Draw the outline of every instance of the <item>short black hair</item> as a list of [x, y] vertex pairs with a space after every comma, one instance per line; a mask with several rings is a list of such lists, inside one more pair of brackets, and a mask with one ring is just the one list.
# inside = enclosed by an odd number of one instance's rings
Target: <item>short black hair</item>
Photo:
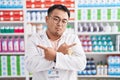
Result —
[[66, 6], [60, 4], [56, 4], [52, 6], [48, 9], [48, 14], [47, 12], [48, 16], [49, 16], [54, 9], [57, 9], [62, 10], [66, 12], [67, 12], [69, 18], [70, 16], [70, 12]]

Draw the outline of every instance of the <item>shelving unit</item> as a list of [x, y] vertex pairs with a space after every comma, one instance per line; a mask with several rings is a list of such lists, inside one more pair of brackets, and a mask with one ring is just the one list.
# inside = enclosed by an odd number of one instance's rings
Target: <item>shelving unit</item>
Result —
[[[84, 38], [82, 42], [84, 49], [86, 52], [87, 59], [91, 59], [92, 58], [94, 59], [94, 63], [88, 61], [86, 69], [81, 73], [81, 72], [77, 74], [81, 74], [78, 76], [78, 80], [103, 80], [101, 79], [108, 80], [116, 80], [120, 79], [120, 75], [110, 75], [110, 71], [108, 69], [110, 70], [110, 63], [108, 63], [108, 56], [120, 56], [120, 43], [119, 45], [120, 39], [118, 39], [118, 38], [120, 34], [119, 29], [118, 30], [114, 32], [110, 31], [106, 31], [110, 29], [108, 28], [104, 28], [108, 25], [105, 23], [109, 23], [112, 27], [115, 22], [120, 29], [120, 23], [119, 25], [120, 19], [119, 14], [120, 16], [119, 9], [120, 9], [118, 4], [120, 3], [119, 0], [117, 1], [112, 2], [112, 0], [106, 0], [108, 1], [102, 0], [94, 0], [96, 1], [88, 0], [77, 0], [75, 6], [76, 4], [76, 23], [75, 27], [76, 33], [80, 36], [90, 36], [88, 42], [90, 39], [91, 43], [87, 43], [89, 44], [87, 46], [85, 40], [86, 39], [87, 42], [87, 38], [83, 37], [81, 38]], [[101, 36], [105, 36], [108, 35], [111, 37], [114, 46], [114, 50], [109, 52], [110, 51], [103, 51], [102, 49], [106, 49], [104, 48], [106, 47], [102, 46], [103, 44], [97, 43], [104, 40], [100, 39]], [[99, 71], [98, 73], [97, 70], [98, 66], [101, 66], [97, 64], [101, 62], [103, 63], [107, 63], [108, 66], [107, 70], [107, 75], [101, 74], [103, 73], [99, 74], [101, 72]], [[94, 48], [94, 41], [96, 41], [91, 39], [91, 36], [99, 36], [99, 39], [97, 39], [97, 42]], [[94, 69], [90, 71], [89, 64], [91, 64], [91, 63], [97, 65], [95, 66], [96, 70], [96, 73]], [[99, 29], [95, 27], [97, 27], [100, 26], [101, 23], [104, 24], [103, 29], [105, 29], [100, 31], [100, 27]], [[103, 66], [107, 64], [102, 64], [101, 71]], [[93, 26], [96, 24], [97, 24], [97, 26]], [[101, 49], [101, 48], [102, 47], [100, 46], [105, 47]], [[89, 28], [90, 29], [85, 29], [85, 28]], [[95, 31], [94, 27], [95, 28], [97, 29]], [[88, 50], [85, 49], [87, 48]], [[91, 66], [93, 66], [92, 64]], [[94, 51], [95, 50], [97, 51]], [[94, 73], [93, 71], [94, 70]], [[82, 74], [84, 75], [81, 75]], [[93, 74], [95, 75], [92, 75]]]
[[[10, 3], [9, 2], [13, 4], [13, 7], [12, 8], [10, 4], [9, 6], [11, 7], [5, 7], [7, 6], [6, 4], [0, 5], [0, 41], [4, 39], [1, 39], [1, 37], [5, 36], [24, 36], [24, 41], [25, 41], [24, 45], [26, 45], [28, 37], [35, 33], [39, 32], [41, 30], [46, 30], [45, 18], [48, 7], [52, 5], [53, 4], [63, 4], [67, 6], [70, 10], [71, 14], [71, 17], [68, 23], [67, 30], [70, 30], [68, 31], [73, 32], [79, 36], [84, 36], [82, 37], [88, 36], [91, 42], [91, 43], [87, 45], [83, 42], [81, 41], [83, 45], [83, 49], [87, 50], [86, 49], [88, 45], [90, 46], [91, 44], [91, 47], [88, 47], [88, 49], [90, 48], [90, 52], [89, 50], [85, 51], [87, 58], [94, 58], [95, 64], [97, 68], [97, 63], [101, 62], [110, 64], [107, 62], [108, 56], [120, 56], [120, 6], [119, 8], [120, 0], [60, 0], [46, 0], [48, 2], [44, 2], [46, 1], [44, 0], [13, 0], [14, 4], [12, 2], [11, 0], [8, 0], [8, 2], [6, 3]], [[94, 40], [91, 39], [91, 37], [100, 36], [98, 37], [103, 37], [107, 36], [105, 35], [110, 36], [113, 46], [114, 49], [111, 51], [103, 51], [97, 50], [99, 51], [94, 51], [93, 46], [92, 47]], [[96, 78], [103, 79], [108, 79], [112, 80], [113, 79], [117, 80], [120, 79], [120, 75], [116, 76], [117, 75], [78, 75], [78, 80], [84, 80], [89, 78], [89, 80], [94, 78], [94, 80], [96, 80]], [[0, 79], [3, 80], [7, 80], [7, 78], [15, 78], [18, 80], [22, 80], [20, 79], [26, 80], [30, 80], [31, 75], [25, 70], [24, 69], [25, 74], [23, 75], [14, 75], [8, 76], [10, 75], [0, 75]], [[4, 27], [2, 26], [6, 27], [10, 26], [14, 27], [19, 26], [23, 26], [24, 32], [15, 32], [17, 33], [11, 32], [1, 32], [1, 27]], [[118, 26], [118, 31], [105, 31], [109, 28], [104, 29], [106, 30], [102, 30], [100, 31], [97, 27], [95, 31], [93, 30], [96, 24], [99, 26], [102, 24], [103, 24], [102, 28], [104, 28], [107, 26], [107, 22], [111, 27], [112, 25], [113, 27], [114, 23]], [[3, 56], [24, 56], [25, 52], [24, 51], [18, 52], [13, 51], [11, 52], [4, 51], [0, 51], [0, 59], [2, 55]], [[19, 18], [16, 18], [17, 21], [14, 20], [13, 13], [14, 12], [11, 13], [11, 11], [24, 11], [22, 12], [23, 16], [20, 21]], [[2, 13], [6, 11], [10, 11], [10, 12], [9, 14], [13, 17], [9, 19], [9, 18], [8, 13], [4, 15], [7, 15], [7, 19], [5, 21]], [[89, 29], [85, 29], [83, 28], [84, 26], [88, 28], [89, 26], [90, 31], [86, 31]], [[15, 4], [19, 5], [19, 7], [15, 7], [17, 6]], [[1, 1], [7, 1], [7, 0], [0, 0]], [[100, 39], [101, 41], [103, 40], [101, 39]], [[97, 42], [96, 46], [98, 44]], [[26, 47], [26, 46], [23, 47], [27, 48]], [[81, 27], [82, 25], [82, 29]], [[1, 72], [1, 68], [0, 70]]]
[[103, 76], [99, 75], [94, 75], [96, 76], [92, 75], [93, 76], [89, 75], [91, 76], [86, 75], [82, 76], [78, 76], [80, 79], [77, 80], [104, 80], [102, 79], [107, 80], [119, 80], [120, 77], [116, 76], [112, 76], [104, 75]]
[[24, 55], [26, 53], [22, 52], [1, 52], [0, 55]]
[[79, 76], [77, 77], [88, 78], [112, 78], [116, 79], [114, 78], [119, 79], [120, 77], [118, 76], [114, 76], [102, 75], [103, 76], [99, 75], [91, 75], [93, 76], [89, 75], [91, 76], [85, 75], [83, 76]]
[[[25, 37], [24, 30], [24, 26], [25, 28], [24, 24], [25, 20], [24, 22], [24, 6], [23, 1], [25, 0], [0, 0], [0, 80], [8, 80], [12, 79], [13, 80], [25, 80], [26, 77], [25, 72], [24, 62], [24, 58], [25, 50], [24, 52], [25, 47], [24, 40], [25, 42], [24, 37]], [[17, 38], [18, 36], [19, 38], [19, 39]]]

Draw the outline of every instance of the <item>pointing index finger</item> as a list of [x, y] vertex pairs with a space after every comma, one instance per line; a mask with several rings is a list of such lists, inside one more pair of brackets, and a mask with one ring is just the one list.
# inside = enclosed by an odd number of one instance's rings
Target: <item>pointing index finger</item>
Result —
[[76, 43], [72, 43], [74, 44], [68, 45], [68, 48], [72, 47], [76, 45]]
[[37, 45], [37, 47], [38, 47], [45, 50], [48, 49], [46, 47], [41, 45]]

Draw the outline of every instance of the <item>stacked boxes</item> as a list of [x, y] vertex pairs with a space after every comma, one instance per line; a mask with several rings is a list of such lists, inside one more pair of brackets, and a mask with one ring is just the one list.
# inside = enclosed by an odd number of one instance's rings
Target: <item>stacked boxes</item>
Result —
[[112, 40], [111, 36], [109, 35], [103, 35], [93, 36], [95, 35], [91, 36], [85, 35], [87, 36], [79, 36], [80, 41], [81, 40], [83, 48], [85, 52], [112, 52], [116, 50], [115, 48], [115, 44]]
[[120, 56], [118, 55], [119, 56], [115, 55], [112, 55], [108, 56], [108, 61], [107, 59], [108, 63], [108, 75], [111, 75], [120, 76]]
[[120, 8], [113, 9], [105, 8], [98, 8], [100, 9], [96, 8], [89, 8], [91, 9], [87, 8], [88, 9], [84, 8], [83, 9], [79, 9], [78, 12], [78, 20], [84, 20], [82, 21], [89, 20], [94, 20], [92, 21], [101, 20], [105, 20], [103, 21], [107, 20], [105, 21], [110, 20], [120, 20], [120, 14], [119, 16], [120, 12]]
[[0, 21], [23, 21], [23, 11], [21, 10], [0, 10]]
[[27, 0], [26, 3], [26, 7], [29, 8], [47, 8], [53, 5], [54, 4], [63, 4], [67, 6], [69, 8], [73, 8], [74, 6], [74, 0]]
[[0, 76], [25, 76], [25, 71], [24, 60], [24, 56], [0, 56]]

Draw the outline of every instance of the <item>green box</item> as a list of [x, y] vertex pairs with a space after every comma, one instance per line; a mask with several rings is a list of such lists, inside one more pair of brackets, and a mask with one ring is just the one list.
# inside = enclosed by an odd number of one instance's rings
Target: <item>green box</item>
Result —
[[81, 20], [81, 10], [78, 10], [78, 20]]
[[100, 15], [101, 15], [101, 9], [97, 9], [97, 14]]
[[120, 15], [119, 16], [118, 14], [117, 19], [120, 20]]
[[17, 65], [16, 63], [17, 71], [17, 75], [20, 75], [21, 71], [20, 73], [20, 56], [16, 56], [16, 61]]
[[91, 11], [92, 10], [88, 9], [87, 14], [90, 15], [91, 15]]
[[120, 9], [117, 10], [118, 14], [119, 16], [120, 14]]
[[87, 14], [87, 19], [90, 20], [91, 20], [91, 11], [92, 10], [88, 9]]
[[81, 20], [81, 15], [78, 14], [78, 20]]
[[88, 20], [91, 20], [91, 15], [89, 15], [87, 16]]
[[101, 15], [97, 15], [97, 20], [101, 20]]
[[11, 74], [11, 61], [10, 56], [7, 56], [7, 70], [9, 77]]
[[111, 15], [111, 9], [107, 9], [107, 15]]
[[101, 20], [101, 9], [97, 9], [97, 20]]
[[111, 15], [107, 15], [107, 19], [110, 20], [111, 20]]

